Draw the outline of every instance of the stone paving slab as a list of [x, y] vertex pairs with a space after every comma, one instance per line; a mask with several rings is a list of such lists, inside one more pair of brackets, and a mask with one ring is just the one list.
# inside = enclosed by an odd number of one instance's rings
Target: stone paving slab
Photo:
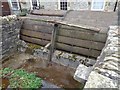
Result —
[[44, 80], [42, 80], [42, 89], [40, 90], [43, 90], [47, 88], [51, 89], [54, 88], [62, 90], [65, 90], [55, 85]]

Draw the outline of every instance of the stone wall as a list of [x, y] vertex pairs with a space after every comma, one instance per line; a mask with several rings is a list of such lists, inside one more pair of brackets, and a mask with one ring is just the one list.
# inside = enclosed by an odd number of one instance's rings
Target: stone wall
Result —
[[2, 20], [1, 19], [2, 17], [0, 15], [0, 60], [2, 57]]
[[120, 61], [119, 63], [120, 57], [120, 36], [119, 27], [115, 26], [110, 26], [110, 29], [108, 33], [108, 36], [105, 47], [103, 49], [101, 54], [98, 58], [93, 71], [91, 72], [87, 82], [86, 83], [85, 88], [116, 88], [120, 87], [119, 84], [120, 86], [119, 80], [120, 82], [120, 68], [119, 70]]
[[5, 59], [6, 58], [15, 51], [17, 50], [17, 43], [19, 40], [19, 33], [22, 22], [23, 21], [18, 20], [17, 16], [13, 15], [9, 15], [11, 16], [1, 17], [0, 20], [1, 24], [0, 25], [0, 52], [1, 56], [0, 59]]
[[[91, 10], [92, 0], [68, 0], [68, 10]], [[58, 1], [60, 0], [51, 0], [43, 1], [45, 0], [40, 0], [40, 4], [42, 8], [46, 9], [55, 10], [59, 10], [60, 8], [59, 9], [60, 5], [59, 7], [60, 3]], [[104, 11], [113, 11], [114, 9], [115, 4], [116, 0], [107, 0], [107, 2], [105, 4]]]
[[89, 10], [90, 9], [90, 5], [88, 4], [88, 0], [73, 0], [69, 2], [69, 9], [72, 10]]
[[58, 8], [58, 4], [57, 0], [50, 0], [44, 1], [46, 0], [40, 0], [40, 4], [41, 8], [46, 9], [57, 10]]

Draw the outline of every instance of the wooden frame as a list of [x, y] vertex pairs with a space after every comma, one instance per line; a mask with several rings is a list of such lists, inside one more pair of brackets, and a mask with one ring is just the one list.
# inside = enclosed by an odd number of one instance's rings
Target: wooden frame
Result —
[[[63, 50], [68, 52], [72, 52], [74, 53], [91, 57], [96, 58], [100, 55], [101, 51], [103, 48], [105, 44], [106, 38], [107, 38], [106, 34], [100, 34], [98, 29], [97, 32], [95, 28], [95, 30], [88, 28], [87, 29], [82, 27], [66, 23], [61, 22], [49, 21], [37, 21], [30, 19], [25, 21], [20, 34], [21, 39], [31, 43], [38, 44], [44, 46], [48, 44], [50, 42], [52, 47], [49, 54], [49, 61], [51, 61], [52, 54], [53, 52], [54, 46], [54, 44], [56, 49]], [[57, 28], [55, 29], [54, 23], [56, 23], [60, 25], [60, 27], [57, 31]], [[58, 31], [60, 33], [55, 33]], [[54, 27], [54, 32], [53, 30]], [[55, 39], [56, 37], [56, 41]], [[45, 23], [46, 22], [48, 23]]]
[[[105, 0], [100, 1], [102, 0], [92, 0], [91, 9], [93, 11], [104, 11], [105, 5]], [[96, 8], [94, 8], [95, 4], [94, 5], [95, 1], [97, 3], [101, 2], [100, 3], [104, 2], [103, 3], [103, 7], [102, 5], [100, 9], [100, 7]]]
[[[60, 5], [60, 1], [62, 0], [58, 0], [58, 10], [61, 10], [60, 7], [61, 9]], [[69, 2], [69, 0], [67, 0], [67, 10], [69, 10], [68, 4]]]
[[[12, 11], [13, 9], [12, 0], [9, 0]], [[20, 1], [16, 0], [18, 8], [19, 11], [20, 9], [19, 2]]]
[[[30, 0], [30, 5], [32, 11], [33, 9], [32, 0]], [[39, 6], [39, 0], [37, 0], [37, 6]]]

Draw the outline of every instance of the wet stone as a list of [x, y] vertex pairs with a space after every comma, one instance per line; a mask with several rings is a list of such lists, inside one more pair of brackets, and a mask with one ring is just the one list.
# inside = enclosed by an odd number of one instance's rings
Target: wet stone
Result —
[[64, 90], [63, 89], [55, 85], [44, 80], [42, 80], [42, 86], [41, 90], [45, 88], [59, 88], [60, 90]]

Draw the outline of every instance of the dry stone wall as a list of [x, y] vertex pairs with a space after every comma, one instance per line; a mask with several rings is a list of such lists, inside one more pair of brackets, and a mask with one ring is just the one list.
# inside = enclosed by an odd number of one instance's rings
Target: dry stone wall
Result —
[[94, 70], [91, 72], [87, 82], [86, 83], [85, 88], [116, 88], [120, 87], [120, 82], [119, 84], [120, 78], [120, 68], [119, 70], [120, 60], [119, 62], [120, 58], [120, 40], [119, 27], [117, 26], [110, 26], [110, 29], [108, 33], [108, 36], [105, 47], [103, 49], [101, 54], [98, 58], [96, 63], [95, 66]]
[[1, 56], [0, 59], [6, 58], [11, 54], [13, 54], [11, 53], [17, 50], [17, 43], [19, 40], [19, 32], [21, 27], [22, 21], [18, 20], [17, 16], [13, 15], [9, 15], [11, 16], [1, 17], [0, 20], [1, 24], [0, 25], [0, 52]]
[[[2, 57], [2, 21], [0, 19], [0, 60]], [[1, 15], [0, 18], [2, 18]]]

